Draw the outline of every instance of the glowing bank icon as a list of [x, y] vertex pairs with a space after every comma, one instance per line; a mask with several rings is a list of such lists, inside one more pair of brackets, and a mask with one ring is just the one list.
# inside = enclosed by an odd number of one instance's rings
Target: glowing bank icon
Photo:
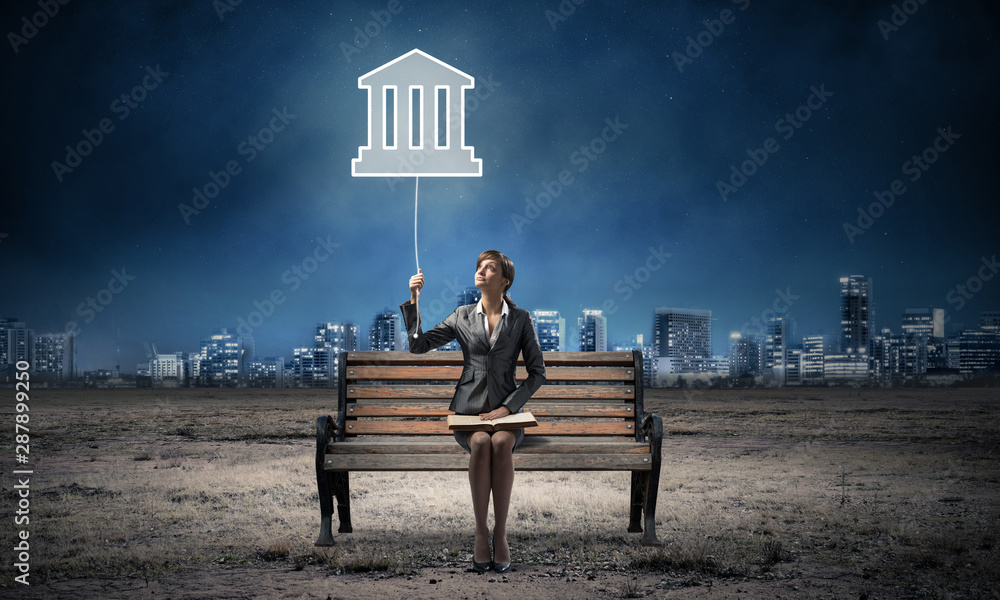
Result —
[[352, 177], [378, 176], [395, 177], [482, 177], [482, 160], [474, 157], [474, 148], [465, 144], [465, 90], [474, 88], [475, 78], [417, 49], [407, 53], [359, 77], [359, 88], [368, 90], [368, 144], [359, 148], [359, 157], [352, 160]]

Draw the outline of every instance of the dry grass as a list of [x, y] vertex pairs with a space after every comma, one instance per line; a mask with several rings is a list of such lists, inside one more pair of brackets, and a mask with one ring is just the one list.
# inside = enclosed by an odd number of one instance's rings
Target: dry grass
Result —
[[[663, 414], [667, 430], [657, 518], [663, 549], [641, 549], [637, 534], [626, 533], [629, 476], [621, 473], [519, 473], [511, 510], [511, 544], [515, 563], [642, 573], [654, 572], [690, 584], [721, 577], [771, 577], [780, 568], [801, 563], [832, 565], [881, 583], [942, 596], [960, 591], [972, 597], [989, 595], [1000, 576], [1000, 502], [995, 495], [1000, 475], [997, 393], [991, 390], [795, 390], [647, 393], [647, 408]], [[284, 563], [295, 569], [317, 564], [336, 572], [404, 573], [423, 565], [452, 565], [463, 568], [470, 558], [472, 519], [465, 473], [351, 473], [354, 534], [336, 534], [335, 548], [313, 548], [319, 520], [313, 461], [315, 417], [330, 410], [334, 396], [330, 392], [217, 390], [41, 391], [34, 393], [32, 414], [32, 541], [33, 576], [41, 580], [99, 576], [147, 578], [164, 572], [213, 564]], [[3, 506], [14, 505], [10, 474], [0, 477]], [[620, 594], [632, 598], [643, 593], [638, 583], [626, 585]], [[2, 568], [2, 585], [10, 586], [14, 574], [8, 562]], [[0, 543], [13, 545], [13, 532], [5, 527]]]

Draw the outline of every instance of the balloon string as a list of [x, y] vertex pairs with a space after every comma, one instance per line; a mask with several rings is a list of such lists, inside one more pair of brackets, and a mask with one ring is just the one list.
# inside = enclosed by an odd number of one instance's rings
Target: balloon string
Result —
[[[415, 190], [414, 213], [414, 237], [415, 259], [418, 272], [420, 272], [419, 261], [417, 237], [417, 213], [419, 189], [419, 177], [415, 177]], [[416, 303], [417, 317], [416, 326], [418, 332], [420, 329], [419, 290]], [[414, 338], [419, 337], [419, 333], [415, 333]]]
[[419, 177], [416, 177], [414, 211], [414, 234], [415, 256], [416, 264], [418, 272], [420, 271], [417, 241], [417, 213], [418, 203], [419, 181]]

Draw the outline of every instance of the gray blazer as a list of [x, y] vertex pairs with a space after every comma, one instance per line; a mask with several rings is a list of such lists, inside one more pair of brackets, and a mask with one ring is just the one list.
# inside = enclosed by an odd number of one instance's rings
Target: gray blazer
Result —
[[[424, 353], [457, 339], [463, 351], [464, 367], [449, 409], [459, 414], [480, 414], [505, 406], [513, 413], [520, 412], [530, 397], [545, 381], [545, 368], [537, 336], [528, 311], [512, 306], [492, 350], [482, 317], [476, 314], [476, 304], [460, 306], [443, 321], [425, 333], [417, 328], [417, 309], [412, 303], [400, 305], [407, 332], [410, 353]], [[515, 382], [515, 372], [518, 355], [522, 353], [528, 376], [518, 387]]]

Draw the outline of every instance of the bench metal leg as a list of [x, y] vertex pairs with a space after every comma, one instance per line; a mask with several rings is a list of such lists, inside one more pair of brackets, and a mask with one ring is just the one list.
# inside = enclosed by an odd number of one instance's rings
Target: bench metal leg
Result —
[[338, 533], [351, 533], [353, 530], [351, 522], [350, 507], [349, 476], [348, 472], [344, 471], [330, 474], [333, 487], [333, 492], [337, 500], [337, 510], [340, 523]]
[[645, 546], [662, 546], [663, 544], [657, 537], [655, 529], [655, 513], [662, 459], [662, 420], [659, 415], [651, 414], [647, 418], [644, 424], [651, 448], [651, 470], [646, 474], [643, 504], [644, 526], [644, 532], [640, 543]]
[[630, 515], [629, 522], [627, 531], [634, 533], [643, 531], [641, 520], [642, 512], [645, 501], [646, 480], [649, 473], [641, 471], [631, 471]]
[[333, 420], [329, 415], [319, 416], [317, 423], [317, 444], [316, 467], [318, 491], [321, 513], [321, 520], [319, 537], [315, 543], [316, 546], [333, 546], [334, 540], [332, 535], [333, 487], [331, 480], [331, 474], [326, 471], [324, 467], [326, 448], [331, 439], [334, 429]]

